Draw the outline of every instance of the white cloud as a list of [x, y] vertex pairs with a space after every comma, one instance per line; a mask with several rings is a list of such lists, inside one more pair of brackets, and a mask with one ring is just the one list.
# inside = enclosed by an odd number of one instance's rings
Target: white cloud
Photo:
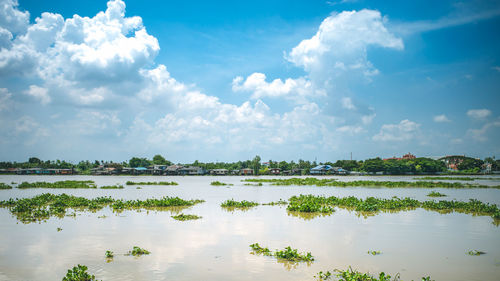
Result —
[[25, 32], [27, 27], [29, 23], [29, 16], [30, 18], [29, 12], [23, 12], [18, 9], [18, 0], [0, 0], [0, 27], [4, 28], [12, 33], [16, 34]]
[[271, 82], [266, 82], [266, 75], [261, 73], [253, 73], [245, 79], [239, 76], [233, 79], [232, 86], [233, 91], [236, 92], [241, 91], [252, 92], [251, 99], [261, 99], [266, 97], [275, 98], [281, 97], [300, 102], [304, 102], [307, 97], [315, 95], [318, 96], [324, 95], [324, 93], [314, 91], [311, 82], [302, 77], [295, 79], [287, 78], [284, 83], [281, 79], [276, 79]]
[[9, 93], [8, 89], [4, 88], [0, 88], [0, 112], [6, 110], [10, 108], [12, 94], [10, 93]]
[[484, 119], [490, 116], [491, 115], [491, 111], [487, 109], [472, 109], [467, 111], [467, 114], [470, 118], [478, 120]]
[[341, 99], [342, 107], [346, 109], [352, 110], [356, 109], [355, 105], [353, 104], [352, 99], [348, 97], [345, 97]]
[[372, 76], [378, 73], [378, 71], [367, 58], [367, 48], [372, 45], [400, 50], [404, 48], [403, 41], [389, 32], [384, 25], [386, 19], [382, 18], [380, 12], [372, 10], [363, 10], [359, 11], [345, 11], [339, 14], [333, 14], [325, 19], [321, 24], [317, 32], [312, 38], [304, 40], [294, 47], [291, 52], [286, 55], [286, 59], [298, 66], [303, 67], [311, 76], [313, 80], [320, 79], [324, 82], [328, 82], [328, 77], [336, 77], [348, 71], [360, 72], [366, 77]]
[[25, 91], [25, 95], [26, 94], [33, 97], [38, 100], [39, 100], [42, 105], [46, 105], [46, 104], [50, 103], [51, 99], [48, 93], [48, 89], [40, 87], [36, 85], [31, 85], [29, 88], [29, 90]]
[[493, 67], [492, 68], [492, 69], [498, 71], [496, 72], [500, 72], [500, 66], [495, 66]]
[[481, 128], [477, 129], [468, 129], [467, 134], [475, 140], [477, 141], [484, 142], [488, 140], [487, 134], [491, 131], [497, 129], [495, 128], [500, 128], [500, 118], [498, 118], [495, 121], [484, 124]]
[[434, 122], [441, 123], [451, 122], [451, 120], [444, 114], [440, 114], [442, 115], [437, 115], [433, 117]]
[[420, 126], [420, 124], [414, 122], [406, 119], [397, 124], [386, 124], [382, 126], [378, 134], [373, 136], [372, 139], [376, 141], [407, 141], [412, 139], [416, 137]]

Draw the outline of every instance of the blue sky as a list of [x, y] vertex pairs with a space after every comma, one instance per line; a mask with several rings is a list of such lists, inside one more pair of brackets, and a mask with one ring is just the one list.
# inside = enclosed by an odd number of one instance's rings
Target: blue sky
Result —
[[500, 156], [500, 29], [500, 1], [208, 1], [50, 1], [0, 0], [0, 153], [2, 160], [23, 161], [31, 156], [47, 159], [123, 161], [133, 156], [150, 157], [159, 153], [176, 162], [243, 160], [259, 154], [263, 159], [286, 160], [302, 159], [323, 161], [349, 158], [352, 151], [354, 159], [397, 156], [411, 151], [418, 156], [438, 156], [463, 153], [475, 157]]

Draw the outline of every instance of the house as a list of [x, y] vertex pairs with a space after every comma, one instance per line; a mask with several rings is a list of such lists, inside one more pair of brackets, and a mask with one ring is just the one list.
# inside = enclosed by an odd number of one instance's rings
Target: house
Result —
[[281, 169], [279, 168], [273, 168], [269, 169], [270, 174], [275, 175], [279, 175], [281, 171]]
[[210, 171], [210, 175], [226, 175], [228, 174], [228, 170], [226, 169], [213, 169], [211, 170]]
[[344, 169], [340, 167], [334, 167], [329, 171], [332, 173], [340, 175], [345, 175], [349, 173], [349, 171]]
[[178, 172], [181, 175], [204, 175], [206, 172], [207, 171], [203, 168], [195, 166], [192, 166], [188, 167], [184, 167], [179, 169]]
[[165, 174], [167, 167], [167, 165], [151, 165], [153, 166], [149, 166], [148, 169], [152, 170], [152, 174], [155, 175], [161, 175]]
[[240, 175], [252, 175], [254, 174], [254, 170], [249, 168], [245, 168], [240, 170]]
[[332, 169], [333, 167], [329, 165], [319, 165], [311, 169], [310, 170], [310, 174], [315, 175], [324, 175]]
[[179, 171], [182, 167], [183, 169], [183, 166], [177, 165], [170, 165], [172, 166], [168, 166], [165, 170], [165, 174], [168, 175], [178, 175], [179, 173]]

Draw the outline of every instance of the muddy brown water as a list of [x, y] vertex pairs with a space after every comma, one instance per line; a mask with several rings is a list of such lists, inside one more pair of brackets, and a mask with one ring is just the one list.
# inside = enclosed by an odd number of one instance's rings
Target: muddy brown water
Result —
[[[445, 214], [420, 209], [391, 213], [381, 213], [371, 216], [363, 216], [351, 211], [337, 208], [334, 214], [323, 216], [287, 212], [285, 206], [260, 206], [246, 210], [229, 211], [220, 207], [220, 203], [228, 199], [255, 201], [265, 203], [302, 194], [389, 198], [393, 196], [414, 198], [420, 200], [434, 200], [426, 195], [433, 190], [449, 195], [435, 200], [457, 200], [466, 201], [471, 198], [500, 205], [500, 189], [393, 188], [284, 186], [244, 186], [241, 181], [245, 177], [180, 177], [146, 176], [140, 177], [118, 176], [22, 176], [0, 175], [0, 182], [6, 183], [27, 181], [94, 180], [98, 186], [120, 184], [126, 187], [122, 190], [74, 189], [52, 189], [0, 190], [0, 200], [33, 196], [48, 192], [56, 194], [64, 193], [90, 198], [100, 196], [128, 199], [159, 198], [165, 196], [178, 196], [184, 199], [203, 199], [207, 202], [184, 209], [182, 213], [203, 216], [200, 220], [182, 222], [170, 218], [180, 210], [144, 211], [130, 210], [117, 214], [106, 208], [97, 212], [79, 212], [76, 217], [51, 218], [45, 222], [24, 224], [16, 220], [6, 208], [0, 208], [0, 280], [61, 280], [67, 270], [77, 264], [83, 264], [100, 280], [313, 280], [318, 271], [351, 268], [376, 274], [383, 271], [392, 275], [399, 273], [403, 280], [420, 280], [420, 277], [429, 275], [436, 280], [500, 280], [500, 228], [494, 224], [491, 217], [457, 213]], [[268, 257], [251, 254], [249, 245], [256, 242], [273, 250], [291, 246], [302, 252], [311, 252], [316, 260], [312, 263], [291, 264]], [[127, 180], [136, 181], [177, 181], [178, 186], [125, 186]], [[412, 180], [414, 177], [335, 177], [341, 180]], [[151, 255], [138, 257], [124, 256], [134, 245], [150, 250]], [[465, 253], [470, 250], [480, 250], [488, 253], [481, 256], [470, 256]], [[209, 185], [216, 180], [234, 185], [227, 187]], [[105, 257], [106, 249], [116, 253], [111, 263]], [[500, 182], [489, 179], [474, 182], [495, 185]], [[368, 250], [382, 251], [381, 255], [374, 256], [367, 254]]]

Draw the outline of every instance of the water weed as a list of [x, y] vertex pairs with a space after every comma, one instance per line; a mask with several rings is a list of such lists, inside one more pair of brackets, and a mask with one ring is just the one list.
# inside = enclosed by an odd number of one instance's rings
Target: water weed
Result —
[[57, 230], [59, 232], [63, 230], [62, 228], [58, 227]]
[[231, 186], [234, 184], [229, 184], [218, 181], [213, 181], [209, 184], [215, 186]]
[[133, 247], [134, 248], [125, 255], [131, 256], [129, 255], [135, 256], [148, 255], [151, 253], [148, 250], [144, 249], [141, 248], [137, 246], [133, 246]]
[[381, 251], [369, 250], [367, 253], [374, 256], [376, 255], [380, 255], [381, 253]]
[[468, 255], [473, 256], [477, 256], [481, 255], [486, 254], [486, 252], [475, 250], [471, 250], [467, 252]]
[[434, 191], [433, 191], [428, 194], [426, 195], [429, 197], [445, 197], [448, 195], [444, 194]]
[[236, 201], [232, 199], [229, 199], [222, 203], [221, 202], [221, 207], [230, 208], [247, 208], [254, 207], [259, 205], [259, 203], [250, 201], [242, 200], [244, 201]]
[[0, 190], [12, 189], [12, 186], [9, 185], [4, 183], [0, 183]]
[[112, 251], [108, 250], [105, 252], [105, 257], [108, 258], [112, 258], [114, 257], [114, 253]]
[[94, 182], [90, 180], [86, 181], [66, 180], [67, 181], [45, 182], [32, 182], [34, 183], [23, 182], [16, 187], [20, 189], [35, 188], [69, 188], [73, 189], [82, 188], [97, 188], [97, 187]]
[[[387, 274], [383, 272], [379, 273], [378, 277], [371, 275], [368, 273], [362, 273], [349, 267], [347, 270], [343, 270], [335, 269], [333, 275], [330, 271], [324, 272], [320, 271], [315, 277], [319, 281], [329, 280], [346, 281], [401, 281], [399, 274], [396, 274], [394, 278]], [[420, 281], [435, 281], [429, 278], [431, 277], [422, 277]]]
[[310, 252], [303, 254], [304, 253], [299, 253], [297, 249], [293, 249], [289, 246], [282, 250], [277, 250], [272, 252], [266, 247], [261, 247], [258, 243], [250, 244], [250, 247], [255, 254], [261, 254], [267, 256], [273, 256], [280, 259], [292, 262], [310, 262], [314, 261], [314, 257], [312, 256]]
[[289, 186], [293, 185], [298, 186], [307, 186], [330, 187], [373, 187], [396, 188], [493, 188], [500, 189], [500, 185], [495, 186], [475, 184], [455, 182], [423, 181], [410, 182], [408, 181], [378, 181], [366, 180], [344, 181], [339, 181], [333, 178], [321, 179], [307, 177], [309, 178], [269, 179], [244, 179], [243, 182], [255, 182], [260, 183], [264, 182], [271, 183], [271, 185], [284, 186]]
[[274, 202], [264, 203], [261, 205], [267, 205], [271, 206], [278, 205], [287, 205], [288, 203], [287, 201], [280, 199], [279, 200]]
[[128, 181], [127, 180], [126, 185], [178, 185], [178, 183], [173, 181], [169, 182], [162, 181], [158, 182], [138, 182]]
[[181, 221], [191, 220], [195, 220], [200, 219], [203, 217], [189, 214], [182, 214], [182, 213], [180, 214], [175, 216], [171, 216], [173, 219]]
[[117, 185], [101, 186], [100, 189], [122, 189], [124, 188], [123, 185], [121, 185], [115, 184]]
[[94, 275], [90, 275], [87, 271], [87, 266], [78, 264], [78, 265], [69, 270], [68, 271], [65, 277], [63, 277], [62, 281], [96, 281], [96, 279]]

